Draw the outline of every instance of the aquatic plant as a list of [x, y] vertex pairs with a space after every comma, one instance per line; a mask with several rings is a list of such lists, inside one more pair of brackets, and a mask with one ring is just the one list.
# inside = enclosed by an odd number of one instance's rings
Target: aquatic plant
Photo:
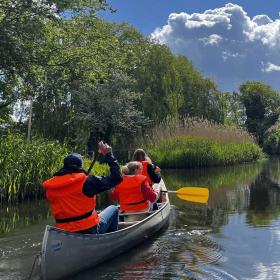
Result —
[[185, 118], [178, 123], [173, 121], [162, 124], [151, 131], [146, 146], [152, 159], [163, 168], [178, 168], [201, 167], [224, 166], [255, 161], [264, 158], [264, 154], [259, 146], [255, 142], [255, 138], [244, 129], [218, 124], [201, 119], [193, 118]]
[[[60, 144], [57, 142], [52, 142], [38, 138], [34, 139], [30, 142], [26, 141], [24, 137], [18, 134], [13, 134], [9, 133], [1, 137], [0, 146], [0, 168], [1, 172], [0, 183], [0, 201], [21, 201], [27, 199], [42, 197], [44, 191], [41, 185], [42, 182], [53, 175], [55, 171], [62, 167], [63, 159], [69, 151], [66, 145]], [[107, 166], [96, 163], [92, 172], [97, 175], [104, 175], [109, 171]], [[87, 169], [91, 163], [91, 159], [85, 159], [84, 168]]]

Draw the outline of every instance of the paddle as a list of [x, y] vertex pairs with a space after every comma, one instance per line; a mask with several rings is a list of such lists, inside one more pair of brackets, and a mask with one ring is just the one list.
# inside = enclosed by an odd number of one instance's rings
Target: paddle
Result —
[[99, 142], [95, 151], [94, 152], [94, 158], [87, 172], [88, 176], [89, 175], [94, 165], [98, 159], [100, 155], [99, 151], [98, 153], [100, 144], [101, 143], [103, 144], [102, 140], [101, 142]]
[[205, 203], [208, 201], [209, 195], [209, 190], [208, 188], [192, 187], [183, 187], [175, 191], [162, 191], [160, 192], [171, 193], [176, 193], [178, 198], [188, 201], [200, 203]]

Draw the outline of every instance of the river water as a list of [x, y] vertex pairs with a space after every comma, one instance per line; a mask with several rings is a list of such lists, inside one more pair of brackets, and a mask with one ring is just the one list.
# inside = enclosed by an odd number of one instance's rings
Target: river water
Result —
[[[253, 279], [280, 279], [280, 159], [273, 159], [267, 162], [222, 168], [183, 170], [164, 170], [162, 174], [168, 188], [174, 190], [184, 186], [208, 186], [210, 191], [210, 197], [207, 205], [196, 204], [180, 200], [172, 193], [171, 197], [172, 209], [169, 226], [145, 243], [127, 253], [105, 263], [93, 269], [81, 273], [70, 278], [74, 280], [89, 279], [115, 279], [122, 280], [145, 279], [204, 279], [210, 280], [219, 279], [223, 280], [242, 279], [246, 280]], [[7, 280], [28, 279], [35, 257], [40, 250], [45, 225], [54, 223], [45, 201], [39, 201], [1, 207], [0, 232], [0, 280]], [[36, 265], [31, 279], [39, 279], [38, 269]], [[103, 196], [100, 208], [104, 207], [109, 203]]]

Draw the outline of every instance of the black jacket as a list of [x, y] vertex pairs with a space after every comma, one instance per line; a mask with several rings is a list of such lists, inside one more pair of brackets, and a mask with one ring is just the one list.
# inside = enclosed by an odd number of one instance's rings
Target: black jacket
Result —
[[[121, 183], [123, 179], [122, 178], [119, 165], [117, 161], [114, 157], [112, 153], [110, 153], [105, 156], [105, 158], [104, 162], [108, 164], [110, 168], [110, 175], [108, 176], [101, 176], [89, 175], [83, 186], [83, 192], [86, 196], [91, 197], [101, 192], [103, 192], [112, 188]], [[54, 176], [62, 176], [67, 174], [76, 173], [85, 173], [86, 175], [86, 171], [82, 169], [67, 169], [63, 168], [54, 174]]]

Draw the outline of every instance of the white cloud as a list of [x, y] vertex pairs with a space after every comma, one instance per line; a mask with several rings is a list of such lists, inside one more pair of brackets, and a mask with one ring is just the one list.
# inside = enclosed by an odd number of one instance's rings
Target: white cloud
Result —
[[209, 45], [213, 46], [215, 45], [219, 45], [219, 44], [223, 39], [222, 37], [216, 34], [213, 34], [208, 37], [199, 39], [201, 40], [206, 44], [204, 45]]
[[280, 72], [280, 65], [276, 65], [272, 63], [267, 63], [263, 69], [263, 72], [267, 72], [268, 73], [276, 71], [277, 73], [277, 71]]
[[189, 14], [184, 12], [170, 14], [167, 25], [157, 29], [151, 34], [151, 38], [159, 42], [167, 45], [176, 53], [185, 55], [207, 76], [214, 79], [224, 90], [230, 90], [237, 89], [240, 84], [247, 80], [259, 80], [269, 84], [276, 89], [280, 89], [279, 81], [280, 61], [280, 19], [273, 20], [266, 15], [260, 15], [250, 18], [241, 6], [229, 3], [223, 7], [204, 11], [203, 13], [197, 13]]

